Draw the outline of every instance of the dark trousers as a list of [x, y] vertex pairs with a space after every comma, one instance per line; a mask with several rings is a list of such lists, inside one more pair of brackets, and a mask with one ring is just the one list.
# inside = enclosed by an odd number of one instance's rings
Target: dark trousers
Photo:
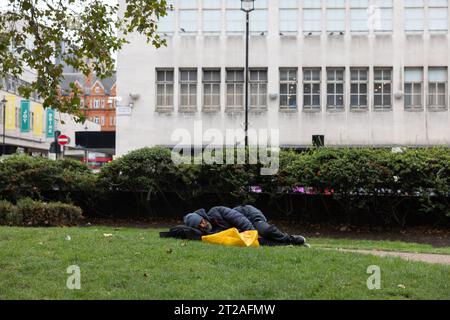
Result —
[[270, 224], [265, 221], [260, 220], [260, 221], [255, 222], [254, 225], [260, 236], [266, 240], [267, 240], [279, 243], [288, 244], [292, 244], [293, 240], [291, 236], [281, 231], [275, 226]]

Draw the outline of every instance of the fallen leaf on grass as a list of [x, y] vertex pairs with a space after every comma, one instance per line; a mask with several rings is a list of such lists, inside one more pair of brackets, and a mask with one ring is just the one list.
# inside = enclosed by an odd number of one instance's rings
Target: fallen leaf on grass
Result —
[[71, 236], [69, 235], [68, 235], [64, 238], [69, 241], [71, 240]]
[[106, 237], [112, 237], [113, 235], [109, 233], [103, 233], [103, 236]]
[[406, 286], [402, 284], [398, 284], [398, 287], [402, 289], [405, 289], [406, 287]]

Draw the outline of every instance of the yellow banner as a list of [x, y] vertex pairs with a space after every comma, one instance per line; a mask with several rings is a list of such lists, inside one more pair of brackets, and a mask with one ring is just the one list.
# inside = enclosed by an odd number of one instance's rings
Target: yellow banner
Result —
[[15, 95], [8, 94], [6, 97], [7, 101], [6, 105], [5, 118], [6, 116], [5, 126], [6, 130], [15, 130], [16, 128], [15, 121], [16, 123], [16, 110]]
[[37, 136], [41, 136], [43, 133], [43, 107], [42, 105], [37, 103], [33, 103], [33, 110], [34, 114], [33, 121], [33, 134]]

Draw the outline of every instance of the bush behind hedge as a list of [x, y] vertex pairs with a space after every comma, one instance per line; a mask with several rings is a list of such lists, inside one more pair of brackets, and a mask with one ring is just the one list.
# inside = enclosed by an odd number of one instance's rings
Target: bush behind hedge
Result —
[[5, 199], [15, 203], [20, 199], [28, 197], [36, 200], [49, 201], [60, 201], [70, 203], [76, 203], [85, 207], [94, 207], [101, 196], [101, 191], [97, 187], [97, 178], [85, 164], [79, 161], [72, 159], [65, 159], [54, 161], [46, 158], [38, 157], [31, 157], [27, 155], [14, 155], [0, 159], [0, 196]]

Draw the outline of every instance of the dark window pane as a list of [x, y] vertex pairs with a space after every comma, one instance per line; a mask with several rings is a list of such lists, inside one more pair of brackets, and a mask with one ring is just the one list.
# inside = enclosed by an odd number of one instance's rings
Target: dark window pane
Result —
[[294, 107], [296, 107], [297, 103], [296, 98], [296, 96], [289, 96], [289, 106]]
[[367, 93], [367, 84], [361, 84], [360, 87], [360, 93]]
[[363, 106], [367, 106], [367, 95], [361, 95], [360, 98], [360, 105]]
[[334, 100], [334, 96], [332, 95], [328, 95], [327, 98], [327, 105], [331, 106], [335, 104]]
[[314, 84], [313, 87], [313, 93], [318, 94], [320, 94], [320, 84]]
[[311, 96], [307, 95], [305, 96], [304, 97], [304, 105], [307, 105], [305, 106], [311, 105]]
[[327, 93], [333, 93], [335, 92], [334, 85], [332, 84], [328, 84], [327, 87]]
[[320, 96], [318, 95], [314, 95], [313, 98], [313, 105], [316, 106], [320, 106]]
[[311, 93], [311, 85], [307, 84], [305, 84], [304, 87], [304, 93], [307, 94]]
[[374, 103], [377, 107], [378, 106], [382, 105], [382, 96], [380, 95], [375, 95], [374, 98]]

